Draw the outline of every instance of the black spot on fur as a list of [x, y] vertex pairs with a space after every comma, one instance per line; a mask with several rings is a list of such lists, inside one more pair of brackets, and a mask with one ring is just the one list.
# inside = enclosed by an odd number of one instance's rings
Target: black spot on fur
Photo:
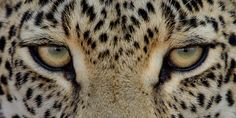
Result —
[[233, 94], [231, 90], [228, 90], [226, 94], [226, 101], [228, 102], [228, 106], [233, 106], [235, 101], [234, 102], [233, 95]]
[[133, 44], [136, 49], [139, 49], [140, 47], [139, 43], [135, 41], [134, 44]]
[[89, 17], [90, 19], [90, 21], [94, 21], [94, 20], [96, 16], [95, 12], [94, 11], [94, 7], [92, 6], [90, 7], [89, 7], [86, 13]]
[[12, 118], [20, 118], [20, 116], [16, 114], [17, 115], [12, 116]]
[[4, 92], [1, 85], [0, 86], [0, 95], [4, 95]]
[[39, 3], [38, 1], [39, 5], [43, 6], [47, 4], [49, 1], [50, 0], [39, 0]]
[[28, 88], [26, 92], [26, 98], [27, 100], [32, 98], [33, 93], [33, 89], [29, 88]]
[[96, 48], [96, 42], [94, 42], [91, 44], [91, 48], [94, 49]]
[[57, 24], [58, 22], [55, 18], [53, 12], [50, 12], [45, 15], [47, 20], [53, 23], [53, 24]]
[[187, 109], [187, 107], [184, 101], [181, 101], [180, 106], [181, 104], [182, 109], [185, 109], [183, 110]]
[[103, 26], [104, 22], [103, 20], [100, 20], [96, 25], [94, 29], [95, 32], [101, 28]]
[[193, 10], [192, 5], [191, 7], [191, 2], [190, 2], [187, 0], [182, 0], [183, 4], [185, 5], [188, 10], [192, 12]]
[[48, 118], [52, 115], [51, 114], [50, 110], [47, 110], [44, 114], [44, 118]]
[[87, 40], [89, 37], [90, 33], [89, 29], [88, 31], [85, 31], [83, 35], [85, 40]]
[[148, 2], [146, 5], [146, 6], [148, 10], [148, 12], [150, 12], [155, 13], [155, 9], [152, 4], [153, 3]]
[[20, 28], [23, 26], [24, 22], [27, 22], [29, 19], [30, 21], [30, 19], [32, 16], [32, 12], [30, 11], [26, 11], [23, 15], [21, 19]]
[[106, 33], [104, 33], [99, 36], [99, 40], [102, 42], [106, 42], [108, 39], [108, 37]]
[[10, 39], [14, 36], [16, 35], [16, 30], [17, 30], [15, 26], [13, 24], [10, 28], [9, 33], [9, 37], [8, 38]]
[[222, 96], [221, 95], [217, 95], [215, 98], [215, 101], [217, 104], [220, 103], [221, 99], [222, 101]]
[[11, 77], [13, 72], [12, 69], [12, 68], [9, 61], [6, 61], [5, 66], [5, 67], [8, 71], [9, 73], [9, 77]]
[[169, 0], [170, 4], [174, 6], [176, 9], [177, 10], [179, 10], [181, 7], [178, 1], [174, 0]]
[[236, 46], [236, 35], [235, 34], [231, 34], [229, 38], [229, 42], [232, 46]]
[[42, 12], [44, 11], [40, 12], [36, 15], [35, 20], [35, 24], [36, 26], [40, 26], [43, 20], [44, 12]]
[[12, 6], [11, 8], [10, 5], [6, 4], [8, 5], [5, 5], [6, 17], [8, 17], [12, 14], [13, 10]]
[[140, 23], [134, 16], [131, 16], [130, 18], [132, 22], [134, 25], [139, 27]]
[[13, 100], [12, 96], [8, 94], [6, 97], [9, 102], [12, 102]]
[[201, 93], [199, 93], [197, 97], [197, 101], [199, 105], [203, 107], [205, 102], [205, 95]]
[[6, 77], [3, 75], [1, 75], [0, 80], [3, 85], [8, 85], [8, 81]]
[[98, 59], [104, 59], [106, 57], [110, 55], [110, 51], [108, 50], [106, 50], [104, 51], [100, 53], [99, 52]]
[[118, 2], [115, 7], [116, 9], [117, 15], [120, 16], [121, 16], [120, 4]]
[[28, 4], [32, 2], [34, 0], [25, 0], [24, 4], [25, 3], [27, 3]]
[[40, 107], [43, 101], [43, 97], [41, 95], [37, 95], [39, 96], [36, 96], [35, 101], [37, 105], [37, 107]]
[[15, 6], [16, 7], [14, 7], [17, 12], [18, 10], [22, 5], [22, 2], [18, 2]]
[[6, 45], [6, 41], [5, 37], [1, 37], [0, 40], [0, 51], [4, 51], [5, 45]]
[[192, 113], [193, 111], [195, 113], [197, 110], [195, 105], [191, 105], [190, 109]]
[[138, 11], [139, 16], [140, 16], [146, 21], [150, 20], [149, 19], [148, 13], [143, 9], [140, 8]]
[[214, 1], [212, 0], [207, 0], [207, 2], [211, 5], [215, 4], [214, 3]]

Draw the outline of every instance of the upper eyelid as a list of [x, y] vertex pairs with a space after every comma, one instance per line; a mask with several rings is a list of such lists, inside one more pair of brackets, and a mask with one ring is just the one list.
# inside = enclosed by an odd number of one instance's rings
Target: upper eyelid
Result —
[[203, 46], [212, 44], [212, 42], [209, 42], [205, 39], [198, 36], [192, 36], [186, 40], [178, 42], [173, 41], [170, 45], [170, 50], [182, 48], [197, 46]]
[[20, 41], [19, 45], [23, 47], [33, 46], [37, 46], [52, 45], [65, 46], [65, 43], [58, 41], [54, 40], [56, 39], [53, 39], [49, 38], [51, 39], [47, 38], [31, 38], [29, 39], [25, 39]]

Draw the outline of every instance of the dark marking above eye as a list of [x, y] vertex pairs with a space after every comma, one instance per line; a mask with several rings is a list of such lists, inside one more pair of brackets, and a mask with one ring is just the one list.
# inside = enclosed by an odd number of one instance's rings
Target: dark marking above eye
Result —
[[233, 45], [231, 46], [236, 46], [236, 35], [235, 34], [231, 34], [229, 37], [229, 44]]

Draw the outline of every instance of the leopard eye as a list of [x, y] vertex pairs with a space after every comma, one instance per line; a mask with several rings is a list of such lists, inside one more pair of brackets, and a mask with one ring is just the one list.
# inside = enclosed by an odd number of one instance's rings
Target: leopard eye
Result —
[[48, 68], [46, 69], [51, 69], [58, 70], [64, 67], [70, 63], [71, 61], [71, 57], [69, 52], [68, 49], [62, 46], [42, 46], [38, 47], [31, 49], [31, 54], [33, 54], [34, 59], [44, 67]]
[[204, 56], [203, 55], [205, 51], [205, 49], [201, 47], [197, 46], [191, 46], [193, 47], [188, 47], [175, 49], [170, 52], [169, 59], [169, 63], [171, 63], [171, 66], [176, 68], [179, 69], [186, 69], [190, 68], [194, 66], [199, 63], [202, 59], [203, 61]]

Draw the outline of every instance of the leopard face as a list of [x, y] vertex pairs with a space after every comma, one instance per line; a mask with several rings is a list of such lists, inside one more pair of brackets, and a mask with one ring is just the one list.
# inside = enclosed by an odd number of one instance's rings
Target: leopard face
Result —
[[110, 117], [159, 118], [232, 118], [236, 117], [236, 22], [236, 0], [230, 0], [106, 0], [0, 0], [0, 110], [2, 117], [23, 118], [41, 117], [80, 118], [91, 118], [95, 117], [102, 118]]

